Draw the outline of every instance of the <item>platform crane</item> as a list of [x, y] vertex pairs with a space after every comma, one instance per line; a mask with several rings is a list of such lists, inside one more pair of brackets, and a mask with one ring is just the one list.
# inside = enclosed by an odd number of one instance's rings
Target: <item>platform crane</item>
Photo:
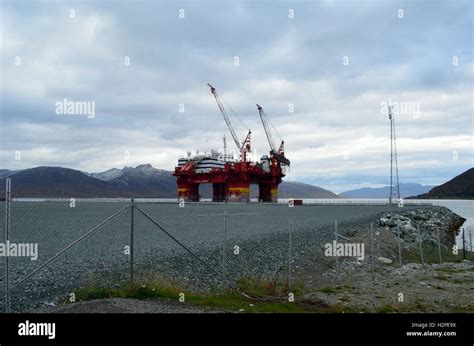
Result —
[[222, 114], [233, 139], [240, 153], [242, 160], [246, 162], [246, 152], [250, 152], [251, 144], [251, 132], [249, 129], [247, 136], [241, 144], [231, 123], [230, 119], [218, 94], [216, 90], [212, 85], [208, 83], [210, 90], [215, 99], [218, 106]]
[[281, 141], [280, 146], [278, 150], [276, 148], [271, 131], [269, 126], [269, 122], [268, 117], [263, 110], [263, 108], [258, 104], [256, 104], [266, 135], [268, 141], [270, 146], [270, 153], [271, 157], [275, 159], [283, 165], [288, 166], [290, 165], [290, 161], [285, 157], [284, 152], [284, 142], [280, 137]]

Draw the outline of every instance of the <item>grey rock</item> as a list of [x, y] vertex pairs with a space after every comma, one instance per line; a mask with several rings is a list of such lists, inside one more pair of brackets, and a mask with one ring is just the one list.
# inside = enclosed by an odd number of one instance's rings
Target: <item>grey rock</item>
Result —
[[385, 264], [391, 264], [392, 262], [392, 260], [384, 257], [378, 257], [378, 261]]

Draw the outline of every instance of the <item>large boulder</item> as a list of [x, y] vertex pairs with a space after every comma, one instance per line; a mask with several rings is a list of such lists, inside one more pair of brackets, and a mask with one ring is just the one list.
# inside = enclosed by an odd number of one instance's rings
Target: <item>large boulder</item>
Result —
[[387, 223], [390, 219], [386, 217], [383, 217], [379, 219], [378, 224], [379, 226], [383, 227], [387, 226]]
[[417, 230], [410, 222], [407, 223], [400, 226], [400, 230], [403, 235], [409, 235], [415, 232], [417, 232]]

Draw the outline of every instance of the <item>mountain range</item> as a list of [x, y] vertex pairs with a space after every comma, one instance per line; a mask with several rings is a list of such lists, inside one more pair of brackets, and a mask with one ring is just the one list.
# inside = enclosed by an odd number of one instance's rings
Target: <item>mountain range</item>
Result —
[[[68, 197], [72, 196], [80, 198], [105, 197], [170, 198], [175, 198], [177, 194], [176, 178], [172, 176], [173, 172], [154, 168], [149, 164], [144, 164], [136, 167], [126, 167], [122, 169], [113, 168], [103, 172], [89, 173], [68, 168], [43, 166], [21, 170], [0, 169], [0, 196], [3, 196], [5, 188], [5, 178], [12, 177], [12, 197]], [[437, 187], [408, 183], [400, 184], [401, 198], [450, 199], [474, 199], [474, 167], [465, 172], [445, 183]], [[317, 186], [298, 182], [284, 181], [279, 185], [279, 198], [387, 198], [389, 193], [389, 187], [375, 188], [363, 188], [343, 192], [339, 195]], [[210, 184], [201, 184], [200, 189], [200, 195], [204, 198], [212, 198], [212, 188]], [[255, 198], [258, 194], [258, 186], [252, 184], [250, 190], [251, 197]]]
[[441, 185], [435, 187], [428, 192], [423, 194], [418, 195], [412, 198], [423, 199], [474, 199], [474, 168], [470, 168], [470, 169], [464, 172], [445, 183]]
[[[153, 198], [175, 198], [177, 194], [176, 178], [172, 176], [173, 172], [154, 168], [149, 164], [144, 164], [136, 167], [126, 167], [122, 169], [113, 168], [103, 172], [95, 173], [88, 173], [68, 168], [43, 166], [29, 169], [12, 171], [5, 169], [0, 169], [0, 192], [5, 191], [5, 178], [12, 177], [12, 197], [67, 197], [74, 196], [79, 198], [94, 197], [120, 197]], [[284, 182], [279, 186], [279, 198], [339, 198], [336, 194], [317, 186], [296, 182]], [[204, 184], [200, 186], [200, 197], [207, 198], [212, 198], [212, 188], [210, 184]], [[250, 188], [251, 197], [256, 197], [258, 193], [258, 187], [252, 184]]]
[[[352, 190], [346, 191], [339, 194], [339, 196], [349, 198], [365, 198], [369, 199], [374, 198], [388, 198], [390, 191], [390, 187], [388, 186], [377, 188], [372, 188], [368, 187]], [[400, 197], [404, 198], [421, 194], [426, 193], [431, 190], [435, 186], [427, 185], [422, 185], [414, 183], [399, 183], [400, 193]]]

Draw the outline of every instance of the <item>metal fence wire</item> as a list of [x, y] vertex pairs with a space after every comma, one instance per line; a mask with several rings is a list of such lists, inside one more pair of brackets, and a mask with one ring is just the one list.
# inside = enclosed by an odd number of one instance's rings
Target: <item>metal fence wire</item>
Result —
[[[83, 287], [122, 287], [127, 284], [162, 280], [186, 289], [210, 292], [222, 288], [238, 289], [240, 281], [246, 278], [284, 287], [290, 292], [302, 286], [317, 287], [328, 280], [336, 287], [350, 284], [354, 277], [346, 275], [348, 269], [356, 267], [355, 273], [375, 275], [387, 266], [379, 258], [392, 258], [396, 267], [414, 258], [405, 259], [398, 230], [394, 242], [386, 245], [385, 235], [373, 222], [374, 216], [386, 211], [386, 206], [338, 205], [338, 211], [349, 216], [340, 219], [340, 214], [330, 205], [290, 207], [284, 204], [251, 204], [199, 203], [158, 202], [142, 199], [76, 199], [72, 198], [52, 199], [11, 199], [11, 179], [7, 179], [5, 201], [0, 202], [6, 213], [0, 213], [0, 220], [4, 226], [4, 249], [14, 243], [18, 253], [0, 257], [0, 264], [4, 269], [0, 274], [0, 282], [3, 298], [0, 303], [0, 310], [6, 312], [22, 312], [67, 302], [76, 289]], [[334, 253], [327, 255], [328, 247], [345, 246], [356, 245], [364, 250], [362, 258], [339, 256]], [[419, 252], [419, 264], [427, 263], [422, 234], [422, 226], [418, 226], [418, 239], [414, 246]], [[438, 240], [439, 261], [446, 251]], [[353, 219], [363, 220], [354, 225]], [[471, 235], [465, 232], [466, 239]]]

